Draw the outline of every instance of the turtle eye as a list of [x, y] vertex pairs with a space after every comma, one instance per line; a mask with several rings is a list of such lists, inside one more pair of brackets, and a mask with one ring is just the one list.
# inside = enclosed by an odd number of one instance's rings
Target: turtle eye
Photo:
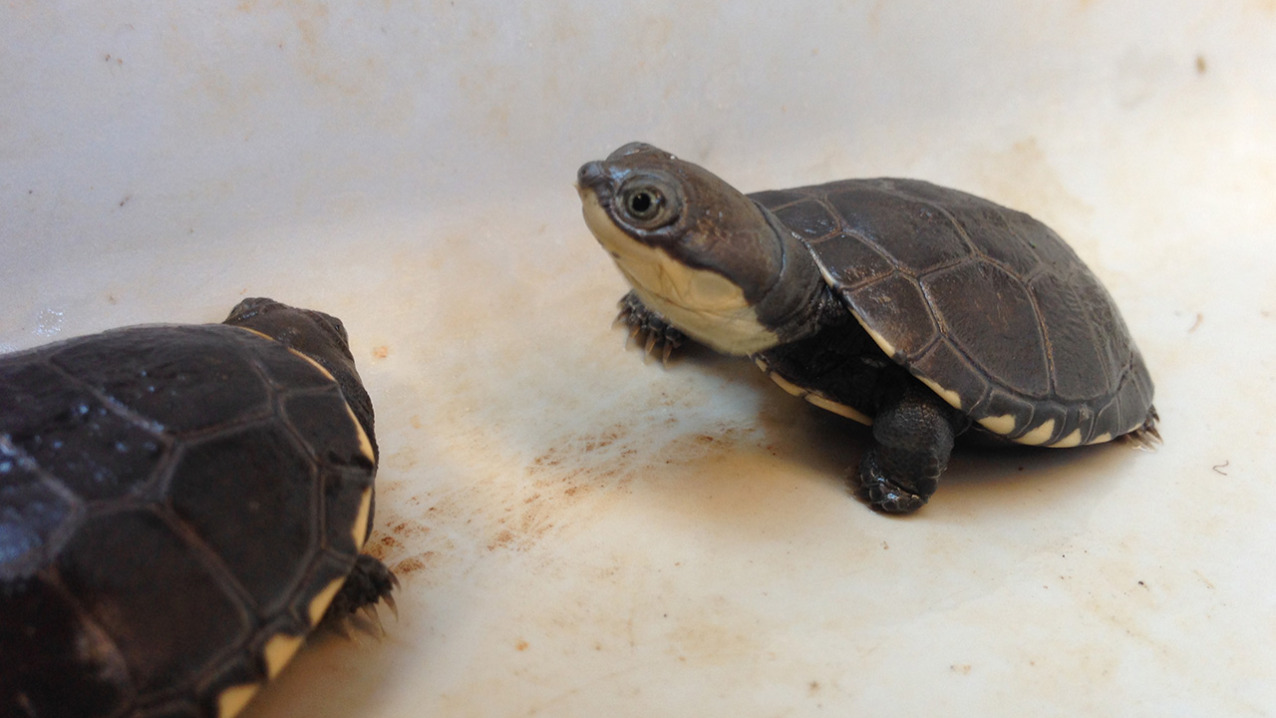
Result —
[[625, 194], [624, 205], [627, 213], [634, 219], [645, 223], [657, 217], [660, 213], [665, 203], [663, 195], [656, 189], [649, 187], [639, 187]]

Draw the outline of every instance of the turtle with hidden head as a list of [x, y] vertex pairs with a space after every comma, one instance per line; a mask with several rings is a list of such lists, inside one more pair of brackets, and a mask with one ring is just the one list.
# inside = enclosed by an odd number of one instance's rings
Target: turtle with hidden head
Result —
[[340, 625], [357, 610], [389, 599], [395, 578], [380, 561], [360, 552], [371, 528], [377, 457], [372, 405], [354, 366], [345, 329], [336, 317], [263, 299], [248, 299], [237, 305], [223, 324], [139, 326], [106, 331], [0, 357], [0, 715], [35, 718], [50, 716], [150, 718], [232, 716], [287, 663], [316, 624]]
[[631, 143], [579, 169], [577, 185], [586, 224], [633, 288], [621, 301], [620, 319], [665, 357], [688, 337], [724, 354], [748, 356], [783, 389], [825, 409], [872, 426], [873, 441], [860, 462], [858, 476], [871, 506], [894, 514], [914, 511], [929, 501], [947, 464], [956, 438], [968, 430], [1027, 445], [1065, 447], [1099, 443], [1125, 436], [1145, 444], [1159, 441], [1151, 377], [1110, 295], [1086, 266], [1054, 231], [1027, 215], [959, 191], [911, 179], [861, 179], [745, 195], [702, 168], [644, 143]]

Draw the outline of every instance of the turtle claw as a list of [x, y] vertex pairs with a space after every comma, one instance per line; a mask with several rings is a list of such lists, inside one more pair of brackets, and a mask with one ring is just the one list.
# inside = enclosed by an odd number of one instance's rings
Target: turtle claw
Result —
[[896, 514], [911, 513], [919, 509], [927, 503], [929, 496], [923, 496], [904, 488], [882, 473], [874, 450], [870, 450], [862, 460], [859, 471], [861, 485], [864, 496], [873, 508], [885, 513]]
[[[379, 641], [389, 635], [387, 631], [375, 604], [366, 604], [356, 609], [351, 613], [338, 617], [327, 616], [322, 623], [324, 628], [335, 633], [344, 639], [358, 645], [362, 643], [362, 638], [367, 635]], [[391, 610], [397, 621], [398, 615], [392, 599], [387, 595], [381, 598]]]
[[360, 554], [344, 584], [333, 599], [321, 620], [322, 624], [332, 629], [347, 639], [351, 639], [350, 630], [379, 637], [386, 634], [375, 607], [377, 603], [383, 601], [393, 609], [392, 591], [398, 587], [398, 580], [388, 568], [378, 560], [366, 554]]
[[325, 620], [322, 624], [323, 628], [336, 634], [347, 641], [358, 642], [358, 638], [350, 629], [350, 624], [348, 620], [342, 619], [340, 620]]
[[1121, 437], [1125, 442], [1142, 451], [1155, 451], [1157, 447], [1164, 442], [1157, 426], [1159, 416], [1154, 407], [1150, 407], [1147, 417], [1142, 425]]
[[622, 326], [630, 326], [634, 328], [633, 334], [636, 334], [639, 328], [629, 320], [633, 313], [633, 308], [628, 300], [630, 295], [627, 295], [618, 302], [619, 311], [612, 323], [612, 327]]
[[621, 325], [630, 328], [626, 341], [626, 348], [632, 342], [641, 344], [645, 360], [659, 355], [662, 365], [667, 365], [674, 350], [680, 347], [686, 338], [683, 333], [669, 324], [662, 316], [643, 305], [634, 293], [630, 292], [618, 302], [619, 311], [612, 326]]
[[345, 623], [354, 630], [349, 634], [349, 640], [358, 645], [362, 645], [362, 637], [370, 637], [379, 641], [386, 633], [379, 623], [368, 618], [362, 614], [356, 614], [346, 618]]
[[387, 634], [375, 605], [376, 604], [369, 604], [360, 608], [358, 615], [352, 618], [358, 628], [378, 639], [384, 638]]

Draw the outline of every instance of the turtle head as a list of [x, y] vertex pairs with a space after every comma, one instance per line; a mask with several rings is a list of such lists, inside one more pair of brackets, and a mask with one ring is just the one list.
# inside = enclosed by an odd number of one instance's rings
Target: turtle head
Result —
[[266, 298], [250, 298], [237, 303], [223, 324], [242, 327], [266, 336], [311, 359], [325, 369], [338, 383], [350, 408], [366, 433], [376, 455], [373, 406], [356, 369], [346, 330], [340, 319], [322, 312], [294, 307]]
[[628, 143], [601, 161], [588, 162], [579, 169], [577, 186], [587, 226], [612, 258], [644, 304], [691, 337], [727, 354], [754, 354], [791, 338], [795, 314], [806, 312], [819, 282], [818, 272], [797, 282], [789, 281], [787, 266], [796, 263], [815, 265], [799, 242], [767, 211], [709, 171], [644, 143]]

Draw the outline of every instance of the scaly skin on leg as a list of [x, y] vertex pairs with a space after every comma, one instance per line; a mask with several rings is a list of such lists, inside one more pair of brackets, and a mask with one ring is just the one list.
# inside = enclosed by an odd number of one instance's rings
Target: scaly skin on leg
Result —
[[899, 398], [886, 404], [875, 416], [873, 426], [874, 443], [865, 454], [858, 470], [865, 493], [873, 507], [888, 513], [910, 513], [924, 505], [937, 488], [938, 479], [945, 469], [950, 456], [960, 420], [943, 400], [921, 387], [908, 387]]

